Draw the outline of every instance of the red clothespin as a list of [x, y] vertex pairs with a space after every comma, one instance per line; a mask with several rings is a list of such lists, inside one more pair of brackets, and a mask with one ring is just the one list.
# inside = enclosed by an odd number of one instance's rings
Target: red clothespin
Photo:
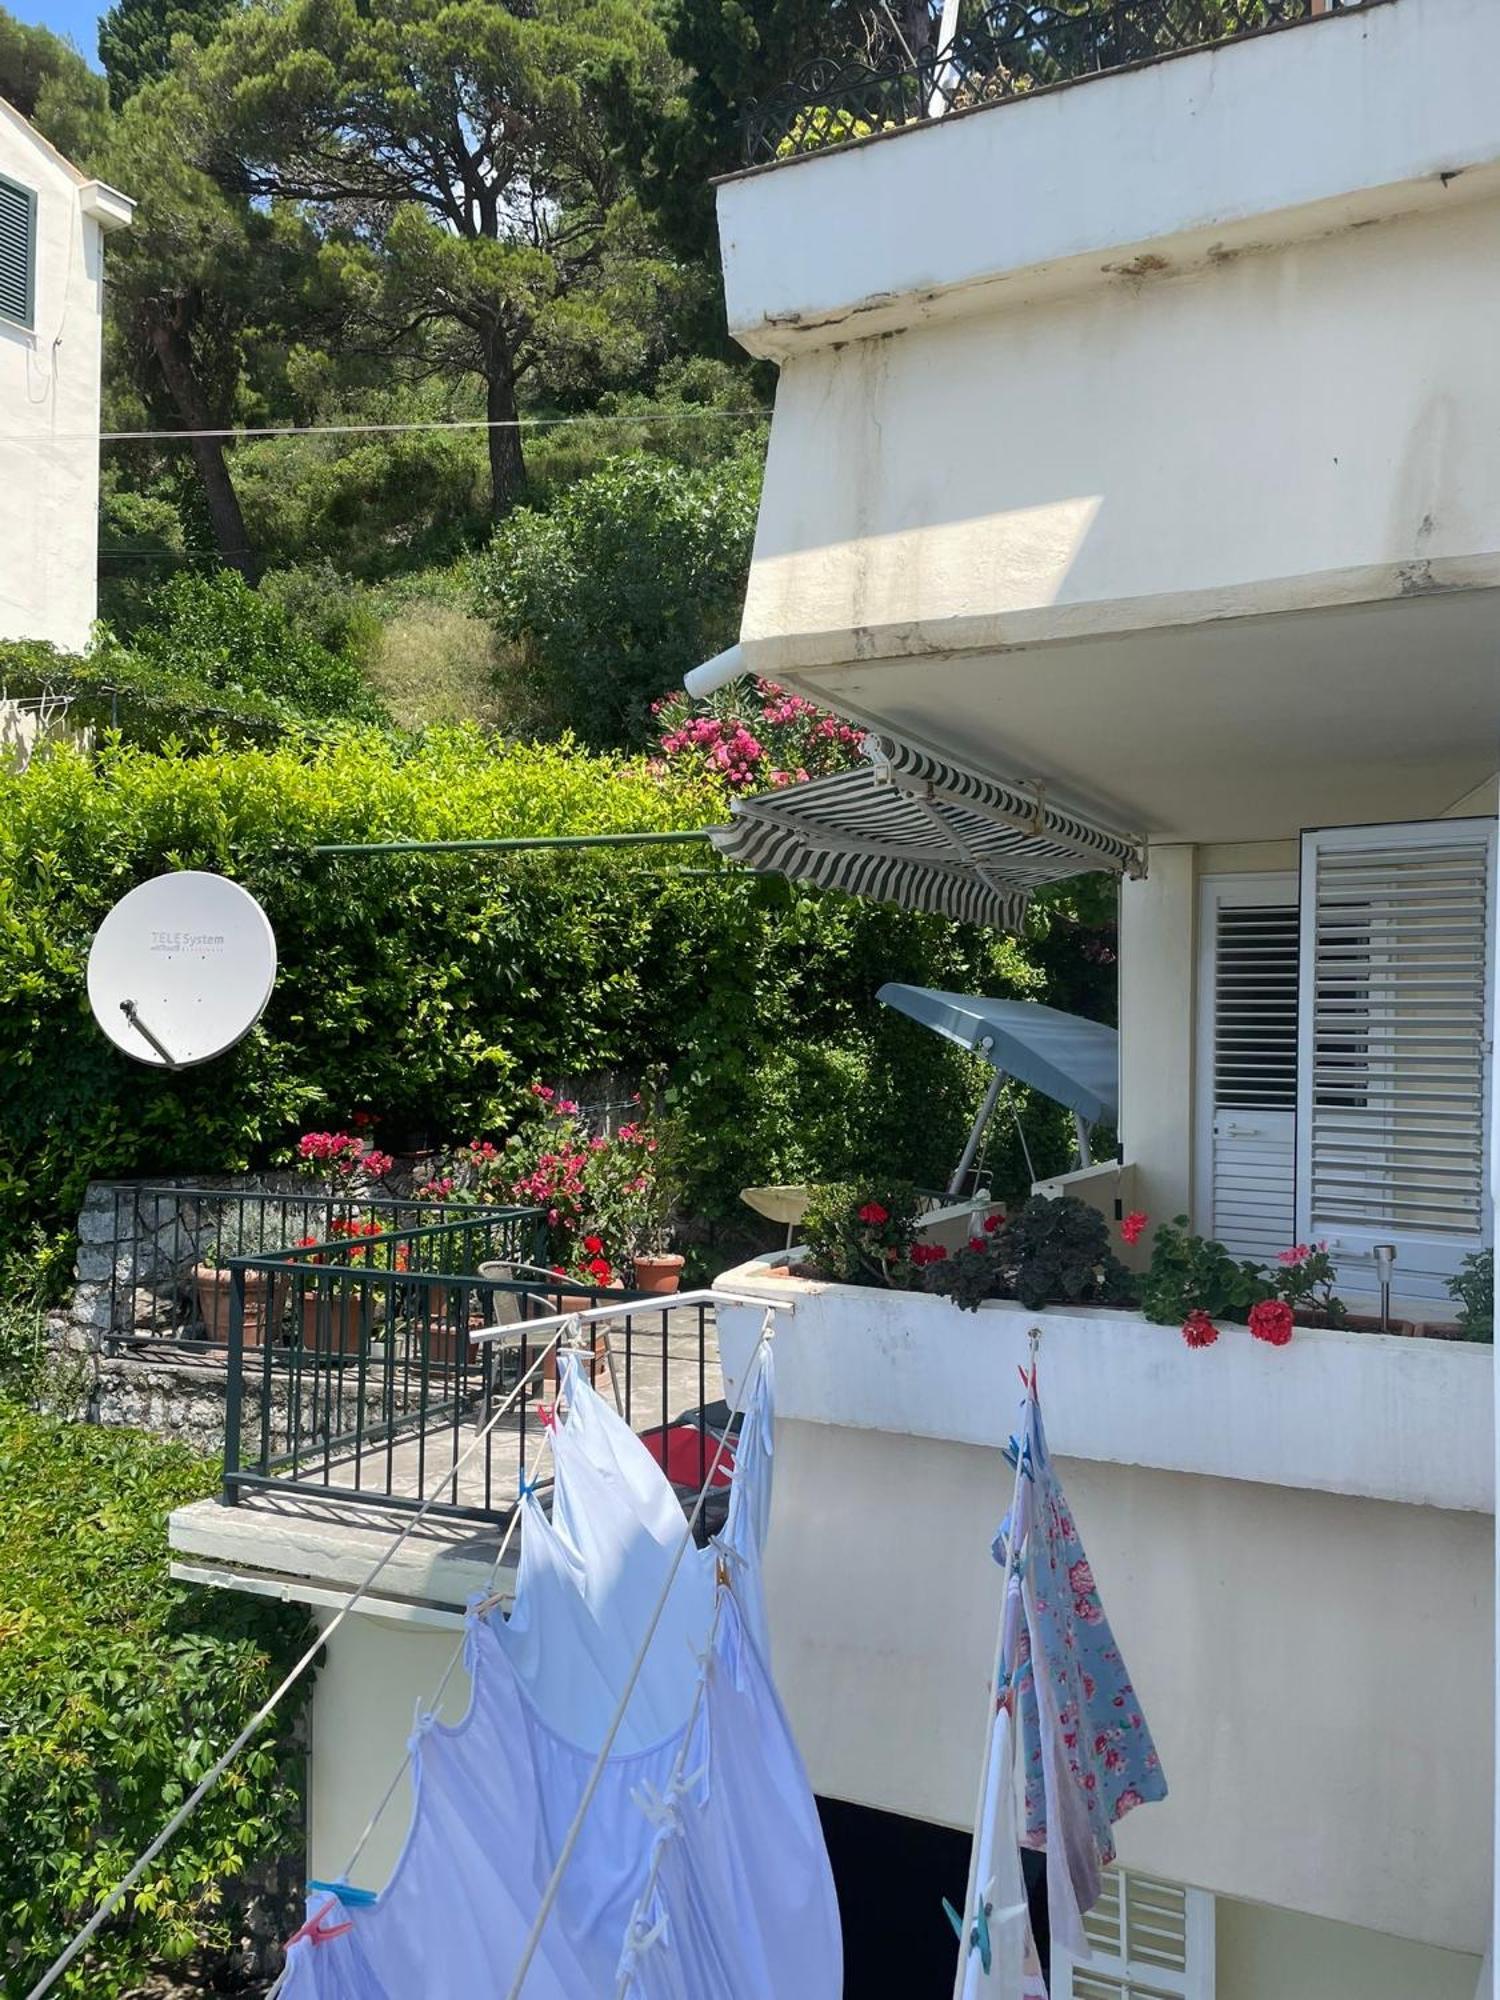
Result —
[[353, 1929], [352, 1919], [338, 1924], [331, 1924], [326, 1921], [337, 1906], [337, 1898], [331, 1895], [320, 1909], [307, 1919], [286, 1943], [286, 1949], [305, 1939], [316, 1945], [325, 1944]]
[[550, 1430], [556, 1426], [556, 1415], [555, 1406], [550, 1406], [543, 1403], [539, 1403], [535, 1406], [537, 1419], [545, 1429]]

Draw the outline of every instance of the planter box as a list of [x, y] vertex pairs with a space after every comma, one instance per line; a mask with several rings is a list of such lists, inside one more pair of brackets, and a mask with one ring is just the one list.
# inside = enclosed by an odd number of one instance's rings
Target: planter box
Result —
[[[1288, 1346], [1276, 1350], [1232, 1325], [1210, 1349], [1190, 1351], [1176, 1328], [1150, 1325], [1138, 1313], [1100, 1309], [1030, 1312], [1012, 1302], [990, 1302], [971, 1314], [934, 1295], [767, 1277], [765, 1264], [750, 1263], [717, 1280], [728, 1290], [796, 1302], [776, 1336], [777, 1406], [781, 1418], [993, 1447], [1003, 1445], [1015, 1425], [1018, 1369], [1028, 1357], [1028, 1329], [1040, 1327], [1039, 1376], [1051, 1445], [1058, 1455], [1476, 1512], [1494, 1512], [1493, 1350], [1487, 1346], [1347, 1330], [1299, 1329]], [[720, 1308], [718, 1320], [726, 1383], [738, 1379], [760, 1328], [755, 1308]]]

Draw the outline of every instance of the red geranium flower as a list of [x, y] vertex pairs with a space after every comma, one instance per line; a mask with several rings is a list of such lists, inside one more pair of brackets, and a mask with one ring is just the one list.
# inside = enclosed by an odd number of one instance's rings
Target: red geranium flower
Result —
[[1139, 1239], [1150, 1219], [1145, 1211], [1133, 1211], [1124, 1217], [1120, 1225], [1120, 1236], [1127, 1245], [1134, 1245]]
[[603, 1241], [599, 1236], [590, 1234], [583, 1239], [583, 1247], [586, 1252], [596, 1256], [603, 1251]]
[[860, 1221], [872, 1226], [879, 1226], [889, 1220], [889, 1211], [877, 1202], [871, 1201], [862, 1206], [857, 1213]]
[[1004, 1225], [1006, 1218], [1002, 1212], [995, 1212], [986, 1217], [984, 1224], [985, 1234], [993, 1234]]
[[1196, 1310], [1189, 1314], [1181, 1329], [1184, 1341], [1192, 1348], [1197, 1349], [1207, 1347], [1217, 1341], [1220, 1334], [1206, 1311]]
[[1293, 1334], [1293, 1314], [1291, 1306], [1283, 1300], [1273, 1299], [1259, 1302], [1251, 1310], [1248, 1317], [1249, 1327], [1253, 1336], [1275, 1346], [1282, 1346], [1289, 1343]]
[[912, 1263], [919, 1267], [927, 1266], [946, 1259], [948, 1254], [946, 1248], [939, 1244], [920, 1242], [913, 1246], [910, 1254]]

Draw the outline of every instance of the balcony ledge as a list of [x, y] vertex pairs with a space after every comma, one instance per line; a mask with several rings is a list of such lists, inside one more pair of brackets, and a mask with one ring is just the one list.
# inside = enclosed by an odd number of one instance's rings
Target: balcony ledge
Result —
[[[1282, 1350], [1254, 1340], [1243, 1326], [1223, 1326], [1218, 1344], [1201, 1351], [1188, 1350], [1176, 1328], [1149, 1324], [1135, 1312], [1099, 1309], [1029, 1311], [1012, 1302], [990, 1302], [971, 1314], [934, 1295], [768, 1277], [760, 1259], [719, 1278], [724, 1288], [771, 1299], [795, 1292], [798, 1310], [776, 1337], [777, 1405], [780, 1418], [994, 1447], [1005, 1444], [1016, 1421], [1017, 1367], [1027, 1360], [1029, 1328], [1040, 1327], [1039, 1376], [1051, 1447], [1059, 1456], [1470, 1512], [1494, 1513], [1493, 1349], [1480, 1344], [1302, 1328]], [[761, 1323], [754, 1309], [721, 1309], [718, 1328], [727, 1383], [738, 1378]]]

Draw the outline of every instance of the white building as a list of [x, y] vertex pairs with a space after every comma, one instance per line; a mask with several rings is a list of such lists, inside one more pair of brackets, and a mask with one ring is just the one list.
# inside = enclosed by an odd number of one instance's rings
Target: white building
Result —
[[[781, 371], [742, 645], [743, 663], [876, 729], [1146, 839], [1147, 872], [1121, 890], [1122, 1165], [1084, 1178], [1102, 1205], [1180, 1213], [1245, 1256], [1326, 1237], [1351, 1300], [1373, 1292], [1372, 1247], [1394, 1244], [1397, 1306], [1415, 1320], [1447, 1317], [1446, 1277], [1494, 1238], [1495, 824], [1500, 743], [1500, 205], [1500, 12], [1487, 0], [1382, 0], [1251, 37], [797, 155], [795, 122], [773, 161], [719, 189], [730, 329]], [[1079, 1992], [1184, 1991], [1232, 2000], [1412, 2000], [1473, 1993], [1491, 1917], [1494, 1464], [1490, 1349], [1366, 1334], [1304, 1332], [1282, 1353], [1228, 1333], [1205, 1354], [1129, 1315], [1042, 1315], [1042, 1395], [1091, 1555], [1159, 1740], [1173, 1795], [1122, 1826], [1123, 1864], [1194, 1892], [1197, 1961], [1172, 1977], [1102, 1965]], [[780, 1679], [821, 1791], [941, 1823], [967, 1820], [990, 1614], [972, 1590], [1029, 1317], [1015, 1307], [955, 1310], [833, 1289], [809, 1298], [779, 1348], [778, 1514], [841, 1525], [839, 1564], [807, 1533], [773, 1536], [770, 1583]], [[974, 1729], [915, 1730], [917, 1713], [974, 1717]]]
[[[1372, 1298], [1375, 1245], [1395, 1246], [1394, 1310], [1417, 1324], [1449, 1317], [1446, 1278], [1494, 1237], [1493, 1039], [1500, 648], [1500, 10], [1489, 0], [1281, 6], [1295, 24], [797, 153], [798, 136], [835, 129], [814, 105], [786, 122], [786, 147], [718, 192], [730, 327], [781, 373], [742, 641], [743, 663], [883, 733], [1145, 843], [1146, 870], [1121, 888], [1122, 1159], [1074, 1183], [1104, 1207], [1182, 1213], [1247, 1256], [1326, 1237], [1352, 1302]], [[1172, 1795], [1121, 1826], [1126, 1929], [1135, 1949], [1055, 1982], [1078, 2000], [1471, 2000], [1492, 1928], [1495, 1468], [1491, 1347], [1368, 1332], [1304, 1330], [1278, 1350], [1231, 1326], [1203, 1353], [1135, 1314], [958, 1310], [932, 1297], [776, 1280], [747, 1266], [733, 1284], [797, 1303], [778, 1339], [777, 1491], [767, 1575], [778, 1679], [819, 1793], [944, 1828], [969, 1826], [988, 1691], [997, 1578], [986, 1552], [1010, 1488], [1003, 1458], [1029, 1326], [1038, 1324], [1047, 1423], [1113, 1623], [1156, 1733]], [[398, 1738], [485, 1563], [455, 1529], [451, 1544], [403, 1550], [373, 1611], [333, 1645], [313, 1711], [313, 1863], [332, 1873], [388, 1779], [368, 1745]], [[319, 1515], [265, 1507], [187, 1509], [172, 1525], [180, 1573], [333, 1605], [369, 1559]], [[731, 1363], [759, 1316], [726, 1311], [720, 1328]], [[376, 1880], [395, 1850], [373, 1842], [364, 1865]]]
[[0, 99], [0, 639], [42, 639], [74, 651], [85, 646], [96, 610], [101, 345], [105, 235], [130, 223], [134, 205], [124, 196], [73, 168], [14, 108]]

